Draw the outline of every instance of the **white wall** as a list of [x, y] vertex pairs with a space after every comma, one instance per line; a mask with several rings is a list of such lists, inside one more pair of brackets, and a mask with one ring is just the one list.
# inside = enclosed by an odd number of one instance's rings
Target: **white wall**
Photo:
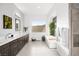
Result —
[[[16, 32], [15, 29], [15, 14], [17, 13], [22, 16], [21, 17], [20, 19], [22, 20], [20, 20], [21, 22], [21, 31], [20, 32], [23, 32], [23, 17], [24, 15], [23, 14], [14, 4], [10, 3], [0, 3], [0, 36], [4, 36], [9, 33], [14, 33], [12, 34], [19, 33], [19, 32]], [[12, 17], [12, 29], [3, 29], [3, 15], [6, 15]]]
[[[56, 6], [57, 16], [57, 27], [61, 29], [61, 33], [63, 33], [62, 29], [62, 28], [66, 28], [68, 32], [69, 28], [69, 12], [68, 14], [69, 10], [68, 7], [69, 9], [69, 5], [66, 3], [63, 4], [63, 3], [60, 4], [56, 4], [57, 8]], [[57, 48], [59, 53], [61, 54], [59, 55], [69, 55], [68, 40], [70, 40], [68, 38], [69, 34], [68, 33], [64, 33], [65, 34], [61, 35], [61, 38], [59, 43], [58, 41], [59, 45], [58, 43], [58, 48]], [[63, 44], [63, 40], [66, 41], [67, 41], [67, 46], [66, 48]], [[67, 37], [66, 39], [64, 38]], [[66, 37], [66, 35], [67, 35], [67, 36]], [[63, 38], [63, 36], [64, 36], [64, 37]], [[58, 39], [59, 39], [59, 38], [58, 37]], [[65, 42], [64, 41], [64, 43], [65, 43]], [[60, 51], [61, 51], [61, 52], [60, 53]]]
[[67, 3], [59, 3], [61, 4], [56, 4], [57, 7], [56, 8], [57, 20], [57, 27], [64, 27], [69, 28], [69, 21], [68, 23], [69, 19], [69, 18], [68, 14], [69, 10], [68, 8], [69, 8]]
[[[67, 28], [65, 29], [69, 30], [69, 13], [68, 15], [69, 9], [68, 10], [69, 7], [67, 3], [56, 3], [51, 10], [52, 11], [48, 14], [49, 22], [50, 23], [52, 18], [56, 16], [57, 16], [57, 24], [56, 33], [57, 41], [59, 39], [60, 41], [58, 42], [57, 49], [60, 55], [68, 55], [69, 53], [69, 49], [63, 45], [63, 41], [61, 40], [65, 40], [65, 38], [66, 36], [67, 38], [66, 42], [67, 41], [68, 41], [68, 32], [67, 35], [67, 36], [65, 34], [66, 34], [65, 32], [64, 35], [60, 35], [62, 36], [59, 38], [58, 34], [58, 28], [60, 28], [61, 29], [61, 33], [63, 33], [62, 31], [62, 28]], [[49, 30], [49, 29], [48, 28], [48, 30]], [[64, 39], [63, 37], [64, 36]]]

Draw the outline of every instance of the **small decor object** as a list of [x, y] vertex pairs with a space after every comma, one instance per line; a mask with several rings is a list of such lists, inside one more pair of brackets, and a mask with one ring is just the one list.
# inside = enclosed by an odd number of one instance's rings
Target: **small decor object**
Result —
[[3, 16], [3, 28], [6, 29], [12, 29], [12, 18], [8, 16], [4, 15]]
[[28, 29], [28, 27], [24, 27], [24, 31], [25, 33]]
[[42, 41], [45, 41], [45, 36], [42, 36]]

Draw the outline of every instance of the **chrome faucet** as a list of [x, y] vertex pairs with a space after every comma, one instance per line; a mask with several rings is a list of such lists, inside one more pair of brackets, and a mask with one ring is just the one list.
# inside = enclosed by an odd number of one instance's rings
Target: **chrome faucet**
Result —
[[12, 33], [8, 33], [5, 37], [6, 38], [11, 38], [12, 37]]

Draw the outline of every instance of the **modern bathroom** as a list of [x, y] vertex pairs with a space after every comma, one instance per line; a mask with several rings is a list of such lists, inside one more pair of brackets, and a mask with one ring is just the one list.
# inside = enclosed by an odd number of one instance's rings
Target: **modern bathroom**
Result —
[[79, 3], [0, 3], [0, 56], [79, 56], [79, 50], [78, 52], [79, 46], [79, 42], [78, 33], [79, 35], [78, 30], [79, 32], [78, 27], [79, 21], [78, 23], [79, 9]]

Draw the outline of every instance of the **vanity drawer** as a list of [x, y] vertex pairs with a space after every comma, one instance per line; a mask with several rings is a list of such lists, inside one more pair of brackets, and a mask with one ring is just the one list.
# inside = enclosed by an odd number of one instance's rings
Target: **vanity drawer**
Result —
[[4, 49], [1, 51], [1, 56], [10, 56], [10, 49], [8, 48]]
[[12, 41], [10, 45], [10, 54], [11, 56], [15, 56], [18, 52], [18, 43], [15, 39], [15, 41]]
[[12, 41], [11, 40], [10, 45], [11, 45], [15, 44], [17, 41], [17, 39]]
[[9, 56], [10, 54], [10, 50], [9, 43], [6, 44], [1, 46], [0, 47], [0, 55], [3, 56]]
[[10, 54], [11, 56], [15, 56], [18, 52], [18, 45], [16, 44], [14, 44], [10, 46]]

